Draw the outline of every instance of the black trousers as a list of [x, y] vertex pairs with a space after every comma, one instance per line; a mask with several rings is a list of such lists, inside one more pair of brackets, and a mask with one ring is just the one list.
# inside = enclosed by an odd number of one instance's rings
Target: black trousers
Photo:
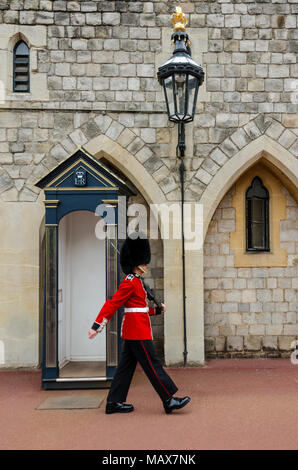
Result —
[[154, 349], [152, 340], [124, 340], [121, 358], [114, 377], [111, 386], [107, 399], [110, 402], [125, 402], [137, 363], [139, 362], [151, 383], [163, 402], [165, 401], [178, 391], [177, 387], [163, 368], [161, 362]]

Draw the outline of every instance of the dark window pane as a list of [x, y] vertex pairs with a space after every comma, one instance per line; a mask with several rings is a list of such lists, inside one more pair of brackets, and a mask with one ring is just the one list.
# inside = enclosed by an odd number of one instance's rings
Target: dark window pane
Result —
[[16, 46], [15, 50], [15, 54], [20, 55], [28, 55], [29, 52], [28, 47], [24, 41], [20, 41]]
[[265, 201], [260, 199], [254, 199], [256, 198], [252, 199], [252, 221], [257, 222], [263, 222], [264, 216], [264, 205]]
[[28, 72], [28, 67], [24, 66], [25, 67], [18, 66], [16, 69], [16, 74], [27, 74]]
[[252, 238], [253, 242], [252, 244], [254, 248], [259, 249], [263, 249], [265, 248], [264, 243], [264, 224], [257, 224], [253, 223], [252, 226]]
[[28, 57], [22, 57], [16, 56], [15, 59], [15, 64], [28, 64]]
[[250, 251], [269, 251], [269, 192], [263, 185], [262, 181], [259, 177], [255, 177], [253, 180], [251, 185], [246, 192], [246, 249]]
[[26, 85], [18, 85], [20, 84], [16, 85], [15, 90], [16, 91], [22, 91], [26, 92], [28, 88], [28, 87], [27, 83]]
[[29, 49], [27, 45], [24, 41], [19, 41], [16, 45], [14, 49], [13, 60], [13, 90], [16, 92], [30, 92], [29, 67]]
[[247, 198], [254, 197], [264, 198], [268, 198], [269, 196], [268, 190], [264, 187], [262, 181], [259, 177], [255, 177], [250, 187], [247, 191], [247, 195], [246, 193]]

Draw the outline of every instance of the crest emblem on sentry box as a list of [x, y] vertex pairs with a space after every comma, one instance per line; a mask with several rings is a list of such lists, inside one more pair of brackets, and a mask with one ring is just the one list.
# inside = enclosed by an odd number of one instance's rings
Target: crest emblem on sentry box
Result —
[[81, 168], [77, 169], [76, 169], [74, 173], [74, 182], [75, 186], [86, 186], [87, 182], [87, 177], [86, 170]]

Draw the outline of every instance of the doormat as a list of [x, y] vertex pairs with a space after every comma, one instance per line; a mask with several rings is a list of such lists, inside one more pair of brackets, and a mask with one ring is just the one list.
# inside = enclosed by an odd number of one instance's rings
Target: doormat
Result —
[[36, 409], [39, 410], [62, 409], [86, 409], [99, 408], [101, 405], [105, 397], [103, 396], [86, 396], [88, 395], [81, 396], [71, 395], [73, 396], [68, 396], [50, 397], [43, 401]]

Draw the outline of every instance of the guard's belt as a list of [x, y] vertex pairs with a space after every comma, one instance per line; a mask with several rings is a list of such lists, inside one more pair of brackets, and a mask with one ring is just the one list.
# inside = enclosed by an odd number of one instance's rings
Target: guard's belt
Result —
[[126, 308], [124, 309], [124, 313], [135, 312], [145, 312], [145, 313], [149, 311], [149, 308], [147, 307], [134, 307], [130, 308]]

